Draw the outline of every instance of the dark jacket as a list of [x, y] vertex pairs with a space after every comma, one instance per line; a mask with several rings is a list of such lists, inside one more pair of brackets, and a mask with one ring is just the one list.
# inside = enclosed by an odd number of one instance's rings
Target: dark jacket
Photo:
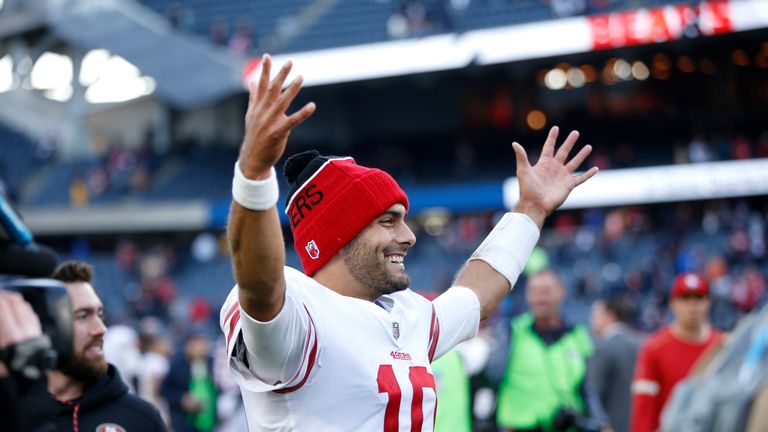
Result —
[[[189, 423], [189, 414], [182, 409], [181, 402], [184, 395], [190, 391], [190, 383], [192, 379], [191, 366], [189, 360], [185, 357], [183, 353], [179, 353], [172, 359], [168, 373], [161, 384], [160, 393], [168, 404], [171, 420], [172, 427], [175, 432], [195, 432], [198, 430]], [[208, 372], [212, 374], [212, 359], [207, 359]]]
[[128, 388], [113, 365], [109, 365], [108, 371], [96, 380], [93, 384], [86, 388], [84, 393], [80, 398], [67, 402], [60, 402], [48, 393], [42, 394], [35, 399], [36, 413], [41, 416], [47, 416], [53, 420], [57, 431], [89, 432], [114, 431], [137, 432], [144, 432], [167, 431], [156, 408], [146, 401], [128, 392]]
[[4, 431], [15, 432], [56, 432], [53, 420], [37, 415], [34, 400], [41, 395], [47, 394], [47, 380], [45, 376], [37, 380], [29, 380], [16, 374], [0, 378], [0, 420], [1, 418], [0, 429]]
[[616, 323], [608, 335], [596, 340], [596, 351], [589, 363], [589, 375], [594, 382], [594, 386], [609, 417], [614, 432], [627, 432], [629, 428], [631, 401], [631, 386], [637, 354], [641, 343], [640, 337], [627, 325]]

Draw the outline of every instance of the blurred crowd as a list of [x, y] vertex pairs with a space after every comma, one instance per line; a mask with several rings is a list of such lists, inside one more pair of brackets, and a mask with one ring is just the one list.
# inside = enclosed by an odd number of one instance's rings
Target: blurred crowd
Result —
[[[465, 30], [456, 24], [469, 9], [475, 10], [479, 16], [492, 15], [499, 11], [516, 10], [521, 15], [515, 22], [536, 19], [559, 18], [604, 13], [612, 11], [645, 6], [648, 2], [640, 0], [533, 0], [517, 5], [507, 0], [365, 0], [387, 5], [392, 11], [382, 24], [386, 31], [386, 36], [391, 39], [414, 38]], [[286, 8], [273, 29], [263, 29], [263, 34], [258, 34], [252, 21], [241, 16], [235, 17], [222, 14], [213, 20], [200, 20], [198, 14], [210, 12], [182, 2], [169, 3], [146, 1], [154, 7], [163, 10], [166, 18], [176, 28], [187, 33], [206, 34], [211, 42], [227, 49], [237, 56], [255, 56], [266, 50], [275, 48], [274, 41], [286, 36], [294, 36], [298, 30], [299, 16], [306, 11]], [[530, 14], [538, 8], [546, 12]], [[310, 8], [312, 2], [307, 2], [306, 9]], [[234, 10], [239, 5], [230, 5]]]
[[[745, 316], [766, 302], [765, 210], [760, 200], [722, 200], [705, 202], [559, 212], [553, 216], [515, 289], [481, 334], [489, 346], [482, 372], [470, 381], [475, 401], [476, 430], [496, 430], [498, 417], [493, 396], [488, 403], [488, 387], [500, 383], [508, 362], [492, 358], [507, 351], [497, 346], [512, 322], [536, 310], [527, 294], [532, 277], [547, 269], [555, 269], [563, 287], [563, 296], [556, 306], [563, 323], [587, 330], [596, 304], [617, 298], [623, 306], [622, 323], [642, 340], [642, 335], [657, 331], [676, 318], [670, 306], [670, 292], [674, 276], [692, 270], [708, 280], [709, 321], [715, 329], [730, 330]], [[116, 303], [108, 297], [117, 297], [125, 306], [107, 310], [108, 320], [122, 330], [107, 333], [121, 341], [116, 362], [128, 361], [126, 375], [132, 378], [137, 392], [157, 404], [170, 420], [177, 413], [199, 412], [202, 405], [183, 397], [194, 381], [192, 372], [171, 377], [168, 371], [193, 370], [187, 365], [206, 359], [210, 384], [204, 384], [201, 399], [216, 400], [220, 418], [214, 425], [242, 421], [238, 391], [217, 366], [216, 356], [222, 353], [216, 315], [227, 287], [204, 282], [209, 295], [202, 295], [183, 274], [196, 270], [194, 279], [221, 280], [215, 273], [228, 273], [226, 242], [221, 232], [206, 232], [181, 237], [125, 238], [116, 243], [113, 251], [98, 250], [98, 245], [73, 244], [72, 256], [92, 260], [102, 254], [110, 256], [122, 278], [109, 281], [123, 286], [100, 286], [100, 293], [107, 305]], [[441, 218], [419, 218], [411, 222], [420, 242], [408, 259], [413, 288], [430, 297], [448, 286], [458, 265], [490, 230], [498, 214], [484, 213]], [[594, 329], [585, 333], [590, 341], [599, 334]], [[291, 248], [287, 246], [289, 262], [296, 259]], [[126, 355], [125, 342], [132, 347], [134, 354]], [[150, 391], [140, 382], [155, 382]]]
[[69, 184], [69, 194], [70, 204], [74, 207], [86, 207], [90, 201], [98, 199], [108, 194], [114, 196], [129, 196], [134, 193], [146, 190], [152, 183], [153, 175], [158, 167], [159, 156], [154, 153], [150, 146], [143, 144], [128, 146], [124, 143], [100, 139], [94, 140], [92, 157], [73, 174]]

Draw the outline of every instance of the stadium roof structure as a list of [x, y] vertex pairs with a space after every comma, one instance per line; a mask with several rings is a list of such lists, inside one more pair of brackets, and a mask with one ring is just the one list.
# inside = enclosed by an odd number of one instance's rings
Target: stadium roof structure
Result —
[[170, 104], [179, 108], [188, 108], [214, 101], [240, 91], [240, 76], [243, 63], [240, 59], [204, 40], [175, 31], [167, 20], [136, 3], [122, 0], [81, 0], [66, 2], [48, 2], [50, 6], [46, 11], [46, 20], [52, 31], [59, 37], [72, 45], [87, 49], [105, 49], [125, 58], [156, 81], [156, 93]]
[[[488, 65], [607, 49], [666, 42], [686, 38], [704, 37], [739, 32], [768, 27], [768, 0], [705, 0], [698, 2], [638, 9], [600, 15], [576, 17], [471, 31], [460, 34], [440, 35], [408, 40], [387, 42], [313, 51], [275, 55], [272, 60], [278, 67], [290, 58], [294, 63], [293, 74], [303, 74], [305, 86], [321, 85], [463, 68], [473, 64]], [[243, 86], [260, 73], [260, 59], [253, 59], [243, 71]]]

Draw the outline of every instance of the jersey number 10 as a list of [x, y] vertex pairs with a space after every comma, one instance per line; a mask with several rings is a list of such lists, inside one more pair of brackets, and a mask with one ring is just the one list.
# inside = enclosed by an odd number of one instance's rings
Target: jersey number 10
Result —
[[[398, 420], [401, 398], [401, 390], [393, 370], [392, 365], [380, 365], [378, 371], [377, 380], [379, 393], [388, 393], [388, 401], [385, 412], [384, 432], [399, 432], [399, 420]], [[431, 388], [434, 392], [436, 388], [434, 377], [424, 366], [409, 366], [409, 379], [413, 389], [413, 396], [411, 406], [411, 431], [421, 431], [423, 422], [423, 388]], [[433, 412], [436, 412], [437, 406], [437, 401], [435, 405]]]

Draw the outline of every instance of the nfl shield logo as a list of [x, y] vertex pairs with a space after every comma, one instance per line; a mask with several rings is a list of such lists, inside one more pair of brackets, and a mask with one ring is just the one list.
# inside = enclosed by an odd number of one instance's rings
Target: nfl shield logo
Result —
[[305, 248], [310, 258], [314, 260], [318, 259], [320, 254], [319, 248], [317, 246], [314, 240], [310, 240], [305, 247]]
[[393, 335], [395, 339], [398, 339], [400, 335], [400, 330], [399, 323], [397, 322], [392, 322], [392, 329]]

